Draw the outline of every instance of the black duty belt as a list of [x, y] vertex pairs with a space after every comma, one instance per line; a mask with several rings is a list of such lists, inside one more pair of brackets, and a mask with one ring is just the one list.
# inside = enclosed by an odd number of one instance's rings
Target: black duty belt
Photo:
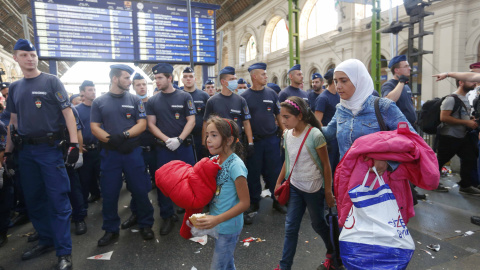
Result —
[[89, 151], [98, 149], [98, 144], [88, 144], [87, 146], [86, 144], [84, 148]]
[[272, 133], [274, 134], [266, 135], [253, 135], [253, 138], [254, 142], [258, 141], [272, 137], [276, 135], [276, 133]]
[[21, 136], [22, 142], [24, 144], [36, 145], [41, 144], [48, 143], [52, 143], [53, 141], [62, 139], [62, 137], [61, 133], [57, 132], [58, 133], [53, 133], [50, 135], [45, 136], [41, 137], [33, 137]]
[[140, 146], [144, 152], [149, 152], [154, 150], [154, 146]]

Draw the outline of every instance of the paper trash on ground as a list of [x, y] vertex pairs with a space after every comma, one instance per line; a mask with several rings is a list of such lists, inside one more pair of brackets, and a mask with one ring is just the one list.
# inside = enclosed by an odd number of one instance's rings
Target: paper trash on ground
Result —
[[95, 260], [110, 260], [113, 253], [113, 251], [111, 251], [109, 252], [97, 255], [90, 257], [86, 258], [88, 259]]
[[208, 239], [207, 235], [203, 235], [205, 236], [197, 237], [193, 237], [188, 240], [190, 240], [198, 243], [202, 245], [208, 244], [207, 243]]

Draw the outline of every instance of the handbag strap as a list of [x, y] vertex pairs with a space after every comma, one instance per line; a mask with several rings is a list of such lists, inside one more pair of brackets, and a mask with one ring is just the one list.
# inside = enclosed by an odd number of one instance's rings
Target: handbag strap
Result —
[[380, 99], [381, 98], [377, 97], [374, 102], [375, 112], [376, 117], [380, 127], [381, 132], [382, 131], [388, 131], [388, 128], [386, 126], [383, 118], [380, 111], [379, 104]]
[[304, 144], [310, 132], [313, 127], [310, 127], [306, 134], [305, 135], [299, 149], [299, 151], [297, 155], [296, 159], [293, 165], [288, 178], [286, 181], [290, 181], [290, 178], [293, 172], [293, 170], [298, 159]]

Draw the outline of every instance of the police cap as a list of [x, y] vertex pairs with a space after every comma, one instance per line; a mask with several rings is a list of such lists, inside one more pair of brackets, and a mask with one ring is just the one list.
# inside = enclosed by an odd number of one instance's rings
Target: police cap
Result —
[[127, 72], [131, 75], [132, 73], [133, 75], [134, 69], [127, 65], [123, 64], [115, 64], [110, 66], [111, 69], [119, 69]]
[[402, 61], [407, 61], [407, 59], [406, 55], [399, 55], [394, 57], [390, 60], [390, 61], [388, 65], [388, 68], [390, 68], [394, 65]]
[[80, 90], [84, 90], [85, 88], [85, 87], [89, 86], [93, 86], [93, 87], [95, 86], [93, 82], [89, 80], [84, 80], [80, 86], [79, 87]]
[[14, 47], [14, 50], [30, 51], [34, 51], [36, 50], [34, 46], [29, 40], [23, 39], [19, 39], [16, 43]]
[[292, 66], [288, 72], [289, 73], [295, 70], [301, 70], [301, 65], [300, 64], [296, 64], [298, 65], [294, 65], [293, 68]]
[[324, 78], [327, 80], [329, 80], [333, 79], [334, 71], [333, 67], [332, 69], [330, 69], [324, 74]]
[[159, 63], [152, 68], [152, 72], [155, 74], [164, 73], [172, 74], [174, 69], [173, 66], [167, 63]]
[[234, 68], [230, 66], [228, 66], [224, 67], [220, 72], [219, 75], [227, 74], [234, 75], [235, 75], [235, 70]]
[[267, 86], [268, 87], [272, 89], [278, 94], [281, 90], [281, 89], [277, 84], [273, 83], [268, 83]]
[[73, 94], [70, 98], [70, 104], [73, 100], [74, 99], [80, 96], [79, 94]]
[[314, 73], [313, 75], [312, 73], [312, 80], [317, 79], [318, 78], [323, 79], [322, 75], [318, 73]]
[[212, 85], [215, 83], [213, 81], [209, 79], [209, 81], [208, 79], [205, 83], [205, 85]]
[[186, 67], [183, 71], [183, 73], [194, 73], [194, 70], [190, 67]]
[[9, 82], [2, 82], [0, 85], [0, 90], [3, 90], [4, 88], [8, 88], [10, 84]]
[[242, 78], [241, 78], [236, 82], [239, 84], [246, 84], [246, 81]]
[[140, 80], [145, 79], [141, 74], [137, 72], [133, 78], [133, 80]]
[[257, 69], [266, 70], [267, 66], [267, 64], [260, 62], [258, 63], [253, 64], [248, 68], [248, 72], [252, 72], [250, 71]]

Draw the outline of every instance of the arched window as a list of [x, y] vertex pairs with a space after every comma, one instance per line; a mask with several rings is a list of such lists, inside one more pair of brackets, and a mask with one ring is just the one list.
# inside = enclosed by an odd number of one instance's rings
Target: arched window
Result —
[[256, 41], [253, 35], [249, 38], [249, 39], [247, 43], [246, 52], [246, 60], [247, 62], [255, 59], [257, 55], [257, 48]]
[[286, 73], [283, 78], [281, 87], [282, 89], [288, 86], [290, 83], [288, 76], [288, 74]]
[[312, 38], [314, 37], [330, 31], [336, 29], [338, 22], [338, 17], [337, 12], [335, 8], [335, 2], [337, 1], [329, 0], [328, 1], [322, 0], [323, 1], [318, 0], [312, 10], [309, 16], [308, 23], [308, 27], [307, 38]]
[[322, 74], [328, 73], [327, 72], [328, 70], [333, 68], [334, 70], [335, 68], [335, 64], [331, 64], [326, 68], [328, 69], [324, 71], [326, 72]]
[[275, 27], [273, 31], [271, 41], [271, 45], [270, 43], [271, 48], [270, 52], [273, 52], [287, 47], [288, 43], [288, 32], [286, 27], [286, 23], [284, 19], [281, 19], [275, 26]]
[[271, 82], [278, 85], [278, 78], [275, 76], [274, 75]]

